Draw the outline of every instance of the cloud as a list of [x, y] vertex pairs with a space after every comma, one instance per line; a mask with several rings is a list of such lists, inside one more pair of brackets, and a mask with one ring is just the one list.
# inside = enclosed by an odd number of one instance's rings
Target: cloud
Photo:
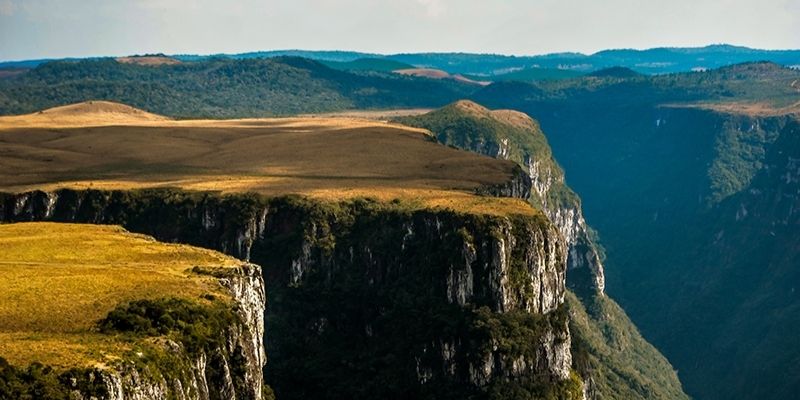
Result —
[[15, 12], [17, 8], [15, 3], [13, 1], [9, 0], [0, 0], [0, 16], [12, 16]]
[[446, 10], [446, 7], [442, 0], [416, 0], [418, 4], [424, 7], [426, 16], [433, 18], [438, 17], [444, 14]]

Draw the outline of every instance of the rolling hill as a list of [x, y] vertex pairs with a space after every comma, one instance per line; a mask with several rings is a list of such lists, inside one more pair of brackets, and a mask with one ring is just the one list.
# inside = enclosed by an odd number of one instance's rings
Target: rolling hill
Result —
[[573, 78], [583, 75], [582, 73], [571, 70], [554, 68], [528, 67], [509, 72], [486, 76], [482, 79], [490, 80], [495, 82], [500, 81], [518, 81], [527, 82], [545, 80], [555, 80]]
[[325, 65], [338, 70], [359, 71], [392, 72], [397, 70], [412, 69], [415, 67], [414, 66], [396, 61], [380, 58], [361, 58], [351, 61], [320, 61]]

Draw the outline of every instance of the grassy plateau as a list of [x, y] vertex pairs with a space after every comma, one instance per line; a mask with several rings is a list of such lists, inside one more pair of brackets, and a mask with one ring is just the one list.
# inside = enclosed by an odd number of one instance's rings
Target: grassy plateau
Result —
[[498, 160], [437, 144], [428, 131], [380, 121], [341, 117], [315, 117], [227, 120], [173, 120], [116, 103], [94, 101], [61, 107], [23, 116], [0, 117], [0, 191], [67, 188], [124, 189], [163, 187], [222, 192], [255, 192], [267, 195], [297, 194], [327, 200], [369, 197], [381, 200], [403, 199], [418, 203], [422, 207], [444, 207], [490, 213], [506, 212], [527, 214], [534, 211], [521, 200], [482, 197], [472, 194], [480, 187], [505, 183], [514, 175], [515, 165], [509, 161]]
[[130, 301], [168, 297], [203, 302], [201, 295], [211, 294], [219, 298], [228, 298], [215, 278], [190, 272], [193, 267], [225, 268], [241, 264], [237, 260], [213, 251], [182, 245], [160, 243], [147, 236], [130, 233], [119, 227], [60, 223], [21, 223], [0, 225], [0, 355], [12, 364], [22, 366], [37, 362], [59, 368], [86, 367], [99, 367], [122, 356], [134, 343], [119, 336], [100, 333], [96, 324], [117, 306]]

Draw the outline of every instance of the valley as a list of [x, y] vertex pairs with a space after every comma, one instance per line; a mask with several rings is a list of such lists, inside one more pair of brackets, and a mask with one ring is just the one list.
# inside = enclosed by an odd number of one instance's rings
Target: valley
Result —
[[[476, 94], [478, 100], [496, 107], [515, 107], [539, 119], [576, 192], [581, 195], [588, 222], [598, 230], [609, 259], [608, 292], [617, 298], [643, 332], [676, 366], [688, 392], [699, 398], [783, 398], [794, 389], [794, 380], [775, 378], [782, 369], [794, 370], [793, 346], [761, 333], [778, 331], [792, 325], [791, 311], [796, 303], [789, 286], [775, 291], [775, 287], [793, 282], [795, 245], [795, 170], [798, 94], [791, 89], [798, 72], [764, 62], [728, 67], [706, 73], [646, 78], [619, 78], [601, 83], [593, 90], [582, 89], [580, 83], [542, 88], [516, 84]], [[681, 89], [690, 82], [692, 90]], [[708, 382], [724, 383], [721, 388]]]
[[[463, 54], [404, 54], [389, 56], [340, 52], [283, 52], [215, 57], [154, 55], [45, 62], [0, 78], [0, 269], [6, 289], [0, 300], [0, 381], [19, 393], [39, 390], [25, 381], [41, 379], [57, 398], [70, 391], [109, 399], [109, 389], [151, 398], [235, 398], [636, 399], [780, 399], [795, 394], [798, 351], [790, 334], [797, 324], [797, 253], [800, 72], [767, 61], [728, 65], [721, 60], [764, 56], [791, 61], [794, 52], [751, 52], [722, 46], [693, 50], [616, 51], [588, 56], [566, 54], [535, 59]], [[194, 332], [184, 320], [139, 332], [139, 311], [179, 318], [187, 310], [208, 316]], [[250, 293], [244, 310], [231, 306], [247, 285], [264, 288], [264, 299]], [[705, 55], [718, 69], [650, 75], [655, 71], [685, 71]], [[233, 332], [220, 327], [218, 318], [251, 319]], [[653, 57], [671, 57], [673, 66], [642, 66]], [[562, 69], [565, 59], [592, 65], [584, 70]], [[231, 274], [218, 265], [248, 275], [231, 287]], [[199, 339], [201, 352], [167, 351], [174, 344], [196, 350]], [[182, 366], [175, 376], [158, 372], [174, 364]], [[111, 315], [124, 316], [129, 326], [109, 323]], [[147, 361], [128, 363], [139, 348]], [[231, 344], [256, 331], [245, 346]]]

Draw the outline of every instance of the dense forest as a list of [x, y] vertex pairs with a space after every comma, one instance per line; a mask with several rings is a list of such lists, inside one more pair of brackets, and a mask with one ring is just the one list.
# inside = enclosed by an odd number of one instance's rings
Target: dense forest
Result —
[[106, 100], [120, 102], [160, 114], [177, 117], [251, 117], [334, 111], [346, 109], [401, 107], [438, 107], [472, 93], [476, 87], [448, 80], [435, 80], [369, 71], [358, 73], [336, 70], [312, 60], [290, 57], [233, 60], [220, 58], [169, 65], [150, 66], [120, 63], [113, 59], [48, 62], [24, 73], [0, 80], [0, 115], [28, 113], [55, 106], [90, 100]]

